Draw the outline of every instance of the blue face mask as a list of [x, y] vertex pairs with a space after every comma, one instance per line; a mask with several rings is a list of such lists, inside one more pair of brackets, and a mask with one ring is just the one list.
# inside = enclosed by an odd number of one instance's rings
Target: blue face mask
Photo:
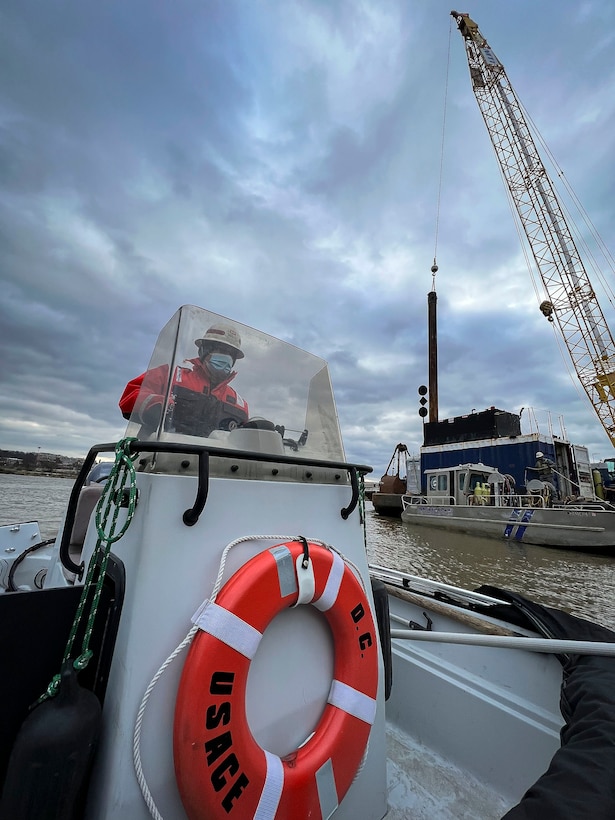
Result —
[[231, 373], [233, 362], [232, 355], [216, 353], [210, 356], [208, 364], [214, 369], [222, 372], [227, 375]]

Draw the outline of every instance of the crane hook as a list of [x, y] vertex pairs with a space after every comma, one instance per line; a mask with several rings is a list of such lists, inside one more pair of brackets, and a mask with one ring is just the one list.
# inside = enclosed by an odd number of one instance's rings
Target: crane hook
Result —
[[539, 308], [540, 310], [550, 323], [554, 321], [553, 313], [554, 309], [552, 303], [546, 300], [540, 304]]

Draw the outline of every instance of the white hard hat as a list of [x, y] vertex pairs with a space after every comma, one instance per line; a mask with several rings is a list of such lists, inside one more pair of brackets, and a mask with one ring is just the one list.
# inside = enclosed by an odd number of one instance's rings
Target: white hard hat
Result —
[[536, 458], [543, 458], [544, 456], [545, 455], [541, 452], [537, 452], [536, 454]]
[[202, 343], [208, 342], [212, 342], [226, 345], [234, 350], [237, 359], [243, 358], [244, 354], [241, 350], [241, 337], [235, 328], [230, 325], [220, 323], [212, 326], [207, 330], [203, 337], [195, 340], [195, 343], [199, 348]]

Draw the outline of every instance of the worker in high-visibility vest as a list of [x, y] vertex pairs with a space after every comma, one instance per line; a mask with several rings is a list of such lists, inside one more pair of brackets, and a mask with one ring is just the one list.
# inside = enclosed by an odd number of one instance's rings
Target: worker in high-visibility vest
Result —
[[486, 483], [477, 482], [474, 489], [474, 503], [482, 505], [487, 504], [489, 499], [490, 493], [490, 486]]

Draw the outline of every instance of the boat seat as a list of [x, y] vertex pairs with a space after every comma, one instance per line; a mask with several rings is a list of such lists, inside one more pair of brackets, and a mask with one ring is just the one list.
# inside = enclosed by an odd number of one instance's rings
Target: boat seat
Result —
[[[92, 515], [104, 489], [104, 483], [93, 483], [82, 488], [79, 495], [69, 543], [69, 555], [74, 564], [79, 564], [87, 531]], [[71, 584], [75, 582], [76, 575], [64, 567], [62, 567], [64, 575]]]
[[89, 523], [93, 512], [102, 494], [104, 488], [104, 484], [93, 483], [81, 489], [78, 500], [69, 545], [71, 552], [79, 553], [83, 546]]

